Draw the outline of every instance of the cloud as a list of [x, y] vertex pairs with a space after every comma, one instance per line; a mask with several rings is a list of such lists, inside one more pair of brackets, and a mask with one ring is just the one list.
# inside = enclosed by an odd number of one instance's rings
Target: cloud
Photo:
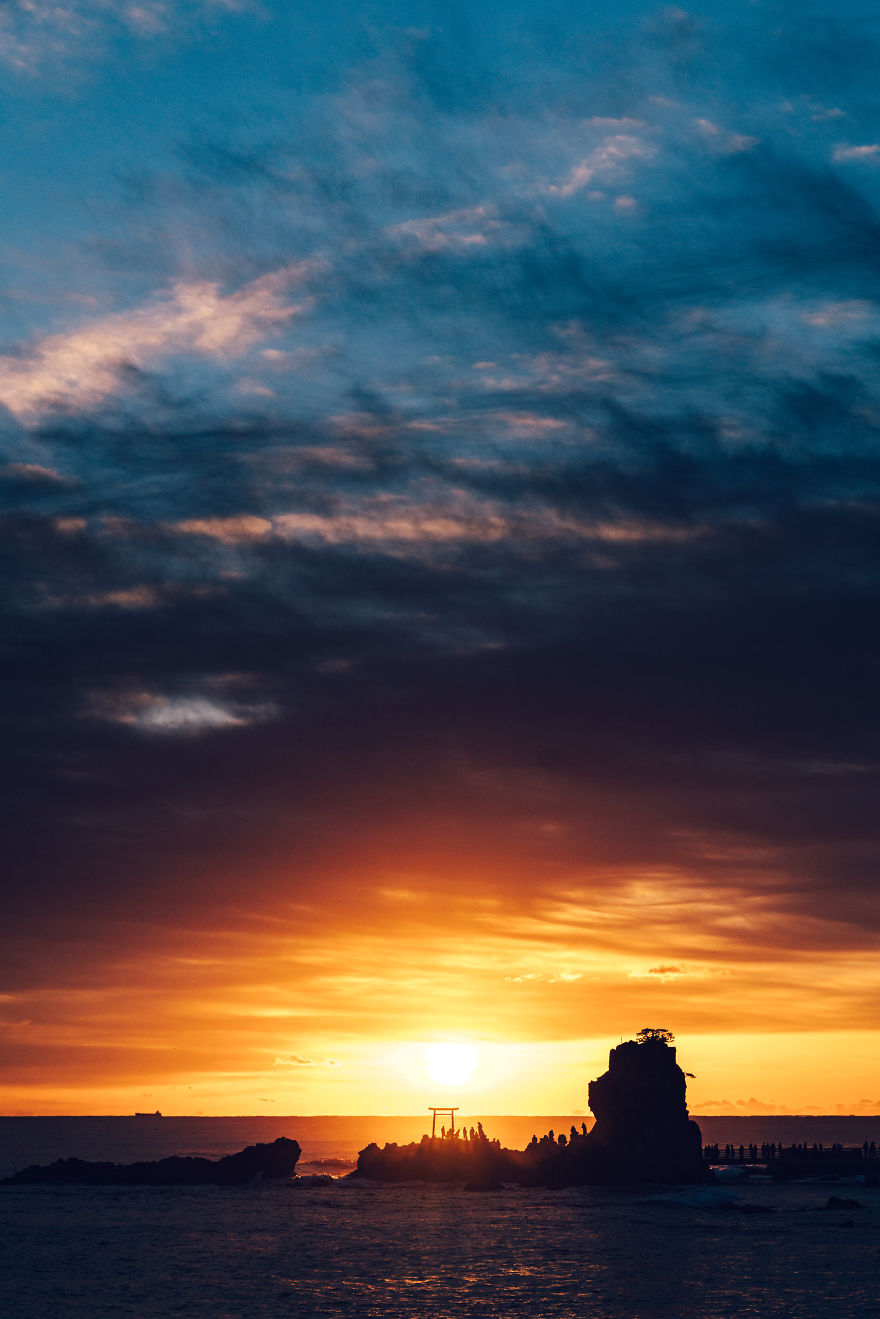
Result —
[[48, 486], [61, 485], [66, 484], [66, 479], [61, 473], [54, 469], [37, 463], [11, 462], [0, 466], [0, 480], [23, 482], [28, 484]]
[[571, 168], [566, 179], [561, 184], [546, 184], [544, 190], [547, 194], [567, 199], [598, 182], [606, 183], [620, 177], [626, 164], [635, 160], [650, 160], [655, 154], [657, 149], [632, 133], [612, 133]]
[[428, 546], [508, 543], [524, 551], [543, 542], [569, 541], [594, 543], [609, 548], [628, 545], [686, 541], [704, 534], [702, 526], [675, 526], [645, 519], [597, 520], [564, 512], [548, 504], [517, 509], [499, 501], [478, 498], [466, 491], [440, 488], [423, 495], [382, 495], [349, 502], [339, 499], [333, 513], [303, 512], [280, 512], [268, 518], [242, 514], [223, 518], [197, 518], [169, 525], [169, 531], [186, 536], [200, 537], [232, 546], [265, 542], [267, 538], [308, 544], [362, 546], [395, 554], [408, 550], [419, 557]]
[[486, 206], [477, 206], [434, 217], [428, 217], [404, 221], [391, 227], [388, 231], [390, 236], [414, 242], [425, 251], [434, 252], [453, 250], [463, 250], [475, 246], [484, 246], [501, 228], [500, 222], [492, 215]]
[[802, 318], [806, 323], [816, 328], [851, 327], [856, 331], [861, 327], [869, 332], [874, 328], [864, 323], [872, 321], [876, 322], [878, 311], [873, 303], [862, 299], [848, 299], [841, 301], [833, 301], [802, 311]]
[[338, 1061], [328, 1057], [321, 1062], [315, 1059], [296, 1055], [288, 1055], [275, 1057], [273, 1066], [279, 1067], [301, 1067], [310, 1068], [315, 1067], [336, 1068], [341, 1065]]
[[131, 727], [144, 734], [162, 737], [189, 737], [220, 730], [243, 727], [270, 717], [275, 712], [270, 704], [247, 705], [200, 694], [163, 695], [145, 692], [137, 692], [123, 695], [97, 694], [90, 699], [89, 710], [91, 717]]
[[18, 72], [34, 72], [41, 56], [44, 43], [56, 52], [63, 47], [77, 43], [85, 38], [91, 25], [89, 18], [90, 5], [83, 3], [47, 3], [43, 0], [13, 0], [0, 11], [0, 60]]
[[305, 311], [308, 301], [290, 302], [288, 295], [305, 277], [308, 269], [302, 265], [279, 270], [245, 284], [236, 292], [224, 294], [216, 282], [178, 283], [142, 307], [93, 319], [70, 331], [45, 336], [21, 356], [0, 356], [0, 401], [21, 420], [32, 420], [53, 409], [71, 413], [91, 408], [122, 386], [127, 369], [143, 369], [173, 353], [196, 354], [222, 361], [240, 356], [267, 334]]
[[187, 35], [219, 11], [232, 12], [250, 7], [246, 0], [241, 5], [232, 0], [139, 0], [135, 3], [109, 4], [94, 0], [8, 0], [0, 12], [0, 61], [19, 74], [35, 76], [50, 67], [72, 60], [95, 57], [112, 37], [120, 33], [127, 33], [145, 40], [156, 39], [168, 34]]
[[858, 145], [837, 144], [833, 152], [833, 159], [836, 163], [855, 161], [863, 161], [869, 163], [880, 161], [880, 144], [873, 143]]
[[583, 980], [583, 974], [579, 972], [562, 971], [557, 974], [531, 972], [515, 975], [506, 975], [504, 978], [507, 983], [518, 984], [538, 984], [542, 983], [551, 984], [573, 984]]
[[[115, 610], [130, 611], [151, 610], [209, 599], [222, 591], [221, 586], [199, 585], [187, 587], [175, 582], [154, 584], [141, 584], [77, 593], [55, 594], [48, 588], [43, 591], [38, 607], [62, 610]], [[55, 519], [55, 526], [60, 534], [75, 534], [83, 530], [86, 524], [75, 520]]]
[[759, 144], [759, 140], [753, 136], [726, 131], [710, 120], [705, 118], [698, 118], [695, 122], [696, 127], [710, 149], [726, 155], [731, 155], [750, 150]]
[[248, 514], [226, 517], [213, 517], [186, 519], [173, 525], [172, 529], [185, 536], [200, 536], [219, 541], [225, 544], [234, 545], [262, 539], [273, 533], [274, 524], [272, 520]]
[[158, 588], [150, 585], [142, 585], [112, 590], [94, 592], [79, 596], [61, 598], [48, 595], [43, 602], [49, 607], [100, 608], [139, 609], [153, 609], [161, 602], [162, 594]]
[[212, 729], [240, 726], [244, 722], [240, 715], [215, 701], [202, 697], [154, 697], [133, 698], [132, 708], [118, 716], [119, 722], [128, 723], [145, 732], [173, 735], [196, 733]]

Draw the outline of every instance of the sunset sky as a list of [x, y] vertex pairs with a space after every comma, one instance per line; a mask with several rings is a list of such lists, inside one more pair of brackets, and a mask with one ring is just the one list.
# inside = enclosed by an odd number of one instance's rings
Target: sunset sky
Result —
[[[638, 0], [380, 0], [360, 6], [348, 0], [8, 0], [0, 10], [0, 477], [3, 843], [0, 1111], [7, 1113], [398, 1113], [450, 1101], [474, 1112], [578, 1112], [612, 1045], [647, 1025], [673, 1029], [694, 1112], [880, 1112], [878, 706], [880, 662], [880, 15], [869, 0], [707, 0], [688, 9]], [[430, 1045], [469, 1044], [473, 1079], [446, 1085], [428, 1073]]]

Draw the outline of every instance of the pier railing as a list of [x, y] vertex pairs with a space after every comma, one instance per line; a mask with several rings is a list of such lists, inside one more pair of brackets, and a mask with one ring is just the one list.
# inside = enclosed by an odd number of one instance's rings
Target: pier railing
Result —
[[867, 1185], [880, 1185], [880, 1155], [876, 1142], [871, 1141], [857, 1147], [845, 1147], [837, 1142], [826, 1146], [822, 1142], [785, 1145], [775, 1142], [769, 1142], [734, 1145], [711, 1144], [703, 1147], [703, 1156], [706, 1163], [715, 1166], [735, 1165], [764, 1167], [776, 1181], [808, 1176], [832, 1176], [863, 1175]]

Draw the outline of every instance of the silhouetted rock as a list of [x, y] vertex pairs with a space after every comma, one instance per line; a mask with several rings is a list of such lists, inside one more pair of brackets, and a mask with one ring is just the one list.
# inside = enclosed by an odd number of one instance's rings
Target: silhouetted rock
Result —
[[246, 1183], [258, 1177], [272, 1180], [290, 1177], [294, 1171], [301, 1151], [297, 1141], [281, 1137], [270, 1143], [254, 1145], [215, 1161], [199, 1157], [174, 1156], [150, 1162], [141, 1162], [125, 1165], [91, 1162], [75, 1158], [64, 1159], [47, 1166], [33, 1165], [1, 1181], [0, 1185], [38, 1184], [145, 1185], [234, 1185]]
[[686, 1103], [686, 1079], [676, 1060], [676, 1049], [660, 1039], [649, 1038], [640, 1042], [628, 1041], [611, 1050], [608, 1071], [589, 1085], [589, 1104], [597, 1120], [589, 1136], [595, 1171], [603, 1181], [618, 1182], [652, 1181], [668, 1183], [700, 1183], [709, 1179], [702, 1156], [702, 1139], [698, 1124], [689, 1119]]
[[374, 1142], [359, 1153], [357, 1167], [351, 1176], [386, 1182], [423, 1181], [445, 1183], [462, 1182], [485, 1188], [499, 1186], [503, 1180], [517, 1180], [515, 1154], [501, 1148], [500, 1143], [483, 1137], [472, 1141], [458, 1138], [426, 1136], [420, 1142], [401, 1146], [390, 1142], [380, 1149]]
[[474, 1140], [423, 1137], [420, 1144], [369, 1146], [359, 1154], [355, 1176], [384, 1181], [464, 1182], [471, 1189], [488, 1189], [506, 1181], [549, 1188], [585, 1184], [622, 1184], [644, 1182], [701, 1184], [713, 1179], [703, 1159], [700, 1128], [687, 1116], [685, 1075], [676, 1063], [676, 1050], [667, 1042], [668, 1032], [644, 1031], [639, 1041], [630, 1041], [610, 1051], [609, 1071], [589, 1085], [589, 1103], [597, 1119], [593, 1131], [571, 1129], [570, 1135], [534, 1137], [524, 1151], [510, 1151], [482, 1136]]

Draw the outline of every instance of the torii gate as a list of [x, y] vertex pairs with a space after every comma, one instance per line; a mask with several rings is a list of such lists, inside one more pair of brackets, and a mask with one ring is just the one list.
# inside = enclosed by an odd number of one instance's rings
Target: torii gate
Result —
[[437, 1114], [449, 1115], [452, 1132], [455, 1134], [455, 1119], [454, 1114], [458, 1111], [458, 1107], [438, 1107], [428, 1106], [433, 1115], [432, 1128], [432, 1140], [436, 1134], [436, 1128]]

